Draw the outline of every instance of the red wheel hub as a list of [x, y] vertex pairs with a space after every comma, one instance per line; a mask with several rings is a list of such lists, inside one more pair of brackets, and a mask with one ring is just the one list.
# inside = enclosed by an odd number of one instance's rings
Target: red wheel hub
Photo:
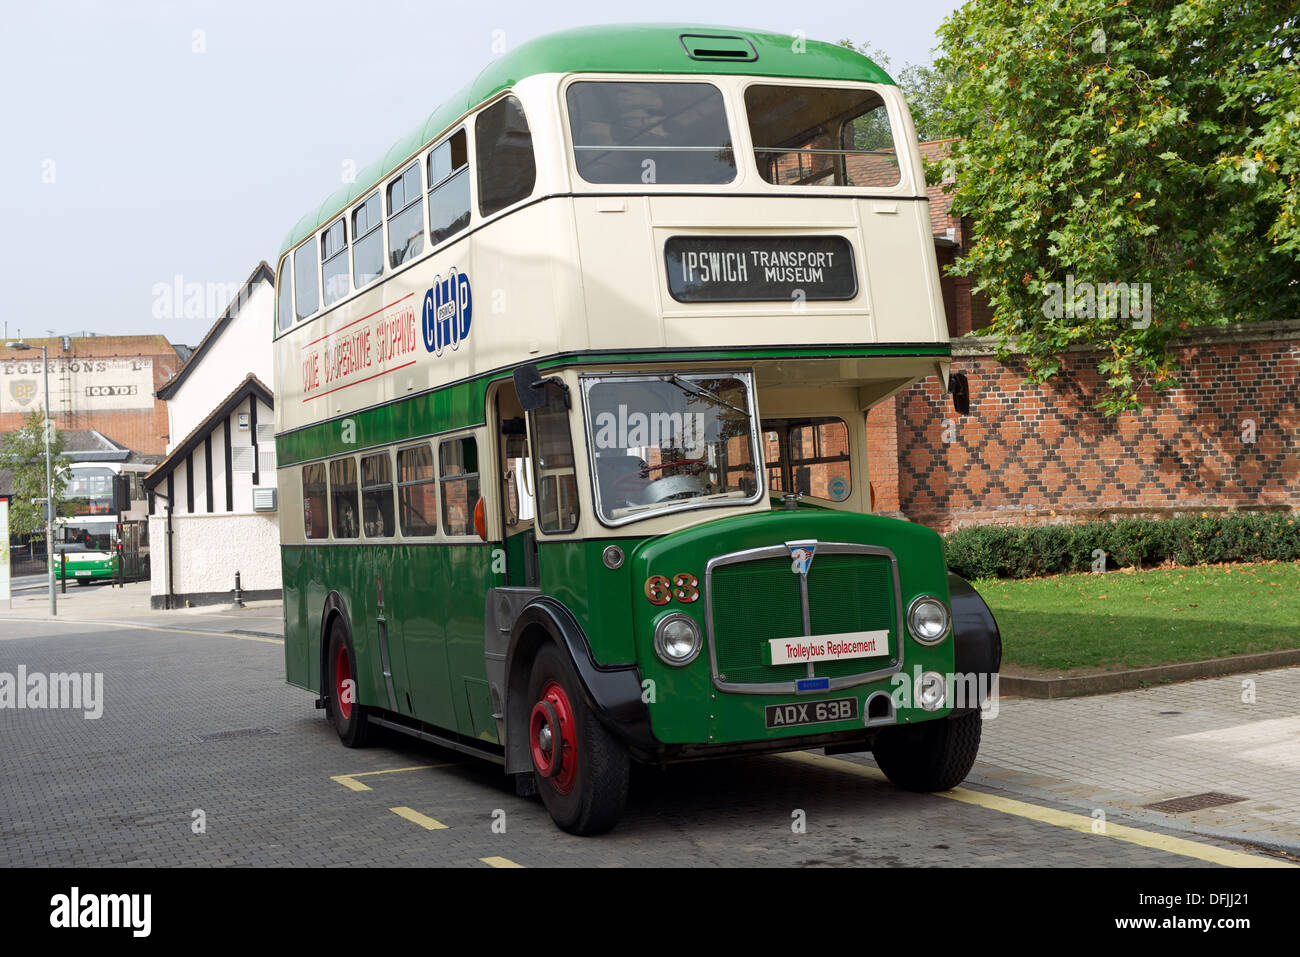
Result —
[[355, 692], [355, 687], [351, 680], [350, 662], [346, 647], [340, 644], [337, 650], [335, 659], [336, 699], [341, 717], [345, 721], [350, 718]]
[[572, 789], [576, 776], [578, 753], [574, 711], [564, 689], [553, 680], [544, 687], [541, 697], [532, 710], [529, 725], [529, 738], [534, 767], [540, 776], [549, 780], [557, 793], [566, 794]]

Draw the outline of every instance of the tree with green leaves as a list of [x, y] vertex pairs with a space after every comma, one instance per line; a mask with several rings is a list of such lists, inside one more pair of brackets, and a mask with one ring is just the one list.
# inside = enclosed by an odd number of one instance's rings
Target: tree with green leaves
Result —
[[1300, 9], [1293, 0], [1057, 0], [1051, 3], [1016, 0], [971, 0], [943, 23], [937, 72], [952, 79], [942, 102], [955, 142], [953, 211], [973, 222], [973, 243], [952, 272], [970, 276], [990, 300], [1004, 358], [1014, 347], [1024, 355], [1031, 377], [1040, 382], [1059, 372], [1065, 351], [1080, 344], [1100, 350], [1098, 369], [1108, 388], [1098, 406], [1108, 412], [1139, 408], [1151, 392], [1177, 385], [1170, 341], [1184, 329], [1300, 314]]
[[[10, 534], [17, 535], [43, 532], [45, 525], [43, 509], [39, 504], [32, 504], [32, 498], [46, 498], [46, 468], [44, 435], [45, 417], [42, 409], [29, 412], [20, 430], [0, 435], [0, 467], [12, 473], [12, 497], [10, 503]], [[50, 445], [56, 515], [71, 515], [75, 505], [64, 500], [65, 470], [70, 463], [63, 453], [63, 436], [54, 429]]]

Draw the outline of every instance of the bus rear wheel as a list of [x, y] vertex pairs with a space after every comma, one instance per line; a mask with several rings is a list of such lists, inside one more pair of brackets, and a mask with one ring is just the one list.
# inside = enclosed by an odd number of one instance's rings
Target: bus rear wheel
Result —
[[879, 767], [895, 786], [909, 791], [926, 792], [949, 790], [964, 780], [974, 764], [980, 744], [982, 724], [980, 711], [971, 711], [949, 718], [908, 725], [888, 727], [880, 731], [873, 747], [873, 754]]
[[603, 726], [587, 705], [572, 665], [556, 645], [544, 645], [533, 662], [529, 685], [530, 714], [526, 731], [538, 790], [551, 817], [562, 830], [579, 835], [596, 835], [610, 830], [621, 817], [627, 798], [631, 760], [625, 747]]
[[365, 746], [370, 728], [366, 709], [357, 702], [357, 677], [356, 660], [351, 641], [341, 621], [336, 619], [331, 627], [329, 644], [327, 652], [327, 713], [344, 745], [351, 748]]

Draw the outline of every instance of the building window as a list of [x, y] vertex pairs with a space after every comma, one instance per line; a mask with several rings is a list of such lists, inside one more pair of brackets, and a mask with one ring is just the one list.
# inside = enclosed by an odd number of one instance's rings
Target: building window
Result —
[[320, 239], [322, 268], [324, 285], [324, 297], [323, 304], [327, 306], [343, 297], [349, 290], [348, 250], [346, 236], [346, 221], [341, 217], [328, 227], [322, 234]]
[[436, 495], [431, 450], [427, 444], [399, 450], [397, 454], [398, 488], [401, 530], [404, 536], [430, 536], [435, 534], [437, 529]]
[[444, 531], [447, 536], [463, 536], [476, 534], [473, 514], [479, 498], [480, 486], [475, 440], [471, 435], [442, 442], [439, 451], [439, 468], [442, 487], [442, 515]]
[[358, 489], [356, 460], [351, 457], [332, 460], [329, 464], [332, 526], [334, 539], [356, 539], [359, 533], [358, 520]]
[[298, 248], [293, 255], [294, 263], [294, 283], [296, 310], [296, 316], [300, 319], [305, 318], [315, 313], [318, 307], [319, 275], [319, 265], [314, 244], [309, 241]]
[[530, 131], [522, 106], [515, 96], [507, 96], [488, 107], [478, 116], [475, 125], [480, 215], [488, 216], [530, 196], [536, 182], [536, 169]]
[[419, 162], [413, 163], [388, 185], [388, 234], [390, 267], [394, 268], [418, 256], [423, 250], [423, 240], [424, 222]]
[[361, 205], [352, 212], [353, 236], [353, 280], [355, 287], [359, 289], [382, 275], [384, 258], [380, 193], [376, 191]]
[[277, 326], [280, 331], [286, 331], [294, 322], [292, 311], [292, 286], [290, 262], [290, 257], [286, 255], [280, 263], [279, 284], [277, 307]]
[[432, 150], [428, 158], [430, 192], [429, 197], [431, 239], [434, 247], [467, 227], [470, 219], [470, 194], [467, 155], [467, 139], [464, 131], [460, 130]]
[[328, 539], [328, 524], [326, 470], [323, 462], [304, 466], [302, 473], [304, 532], [307, 539]]
[[368, 538], [394, 536], [394, 508], [391, 458], [386, 451], [378, 454], [361, 457], [361, 479], [364, 535]]

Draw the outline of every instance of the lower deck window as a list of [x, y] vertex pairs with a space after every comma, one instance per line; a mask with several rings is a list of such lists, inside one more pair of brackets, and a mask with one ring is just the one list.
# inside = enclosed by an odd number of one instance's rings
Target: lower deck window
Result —
[[435, 485], [431, 450], [427, 444], [399, 450], [397, 454], [400, 523], [402, 534], [406, 536], [433, 536], [437, 529], [437, 513]]
[[358, 512], [358, 490], [356, 462], [352, 457], [332, 460], [329, 467], [330, 475], [331, 510], [333, 534], [336, 539], [357, 539], [359, 532]]
[[440, 479], [442, 487], [442, 514], [444, 531], [447, 536], [463, 536], [475, 534], [473, 512], [479, 498], [480, 490], [476, 446], [474, 437], [467, 436], [441, 442], [439, 454]]
[[363, 529], [366, 537], [391, 537], [394, 533], [394, 511], [391, 461], [387, 452], [363, 457], [361, 463]]
[[326, 468], [324, 462], [304, 466], [302, 473], [304, 532], [306, 539], [323, 539], [329, 536], [328, 521], [326, 476]]

